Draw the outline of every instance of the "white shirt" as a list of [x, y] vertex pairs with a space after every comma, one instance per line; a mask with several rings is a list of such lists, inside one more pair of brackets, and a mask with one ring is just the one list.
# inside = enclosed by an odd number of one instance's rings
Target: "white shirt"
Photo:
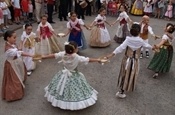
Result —
[[35, 36], [36, 38], [36, 34], [33, 32], [32, 31], [29, 35], [25, 32], [27, 31], [24, 31], [21, 36], [21, 41], [27, 40], [25, 39], [28, 38], [31, 36]]
[[54, 31], [54, 30], [50, 23], [46, 22], [45, 26], [44, 24], [43, 26], [42, 23], [39, 24], [37, 30], [39, 33], [40, 31], [40, 27], [44, 27], [48, 26], [48, 27], [50, 31]]
[[88, 64], [89, 60], [89, 58], [87, 57], [77, 55], [79, 54], [74, 53], [69, 55], [68, 53], [68, 55], [64, 52], [66, 51], [61, 51], [63, 52], [55, 53], [55, 57], [56, 59], [61, 58], [62, 60], [60, 61], [64, 63], [62, 64], [67, 68], [65, 69], [72, 70], [73, 70], [77, 68], [78, 64], [83, 63]]
[[126, 39], [120, 46], [116, 48], [113, 52], [115, 55], [119, 53], [120, 53], [127, 48], [127, 45], [129, 47], [134, 51], [143, 46], [144, 47], [151, 48], [153, 47], [149, 44], [143, 41], [144, 40], [139, 37], [126, 37]]
[[15, 8], [21, 9], [20, 8], [20, 1], [18, 0], [12, 0], [12, 2]]
[[[78, 19], [78, 24], [82, 25], [86, 25], [85, 24], [82, 19]], [[71, 24], [70, 20], [68, 23], [67, 21], [67, 28], [70, 29], [72, 28], [70, 22]]]
[[7, 5], [5, 2], [0, 2], [0, 7], [1, 9], [6, 8], [7, 8], [7, 9], [1, 10], [3, 11], [3, 15], [8, 15], [8, 6]]

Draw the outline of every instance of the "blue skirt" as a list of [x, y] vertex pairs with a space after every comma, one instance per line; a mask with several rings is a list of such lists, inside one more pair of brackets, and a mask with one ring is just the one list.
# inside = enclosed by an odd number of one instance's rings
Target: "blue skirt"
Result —
[[73, 41], [77, 43], [79, 49], [83, 50], [87, 48], [87, 44], [85, 39], [83, 31], [81, 31], [76, 34], [76, 35], [72, 32], [70, 33], [68, 41]]

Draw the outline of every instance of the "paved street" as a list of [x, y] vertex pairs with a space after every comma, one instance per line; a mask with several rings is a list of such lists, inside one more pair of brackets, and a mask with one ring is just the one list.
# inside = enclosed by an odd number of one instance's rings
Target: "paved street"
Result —
[[[123, 53], [118, 55], [111, 60], [111, 62], [104, 65], [103, 66], [97, 63], [91, 63], [88, 65], [80, 65], [79, 70], [85, 75], [88, 82], [99, 92], [98, 99], [96, 104], [86, 109], [78, 111], [68, 111], [62, 110], [58, 108], [52, 107], [50, 103], [44, 97], [44, 87], [49, 83], [53, 76], [56, 72], [62, 69], [61, 65], [57, 63], [59, 60], [51, 59], [44, 60], [40, 63], [37, 63], [37, 67], [33, 74], [28, 78], [26, 82], [25, 95], [23, 99], [18, 101], [12, 102], [7, 102], [0, 99], [0, 115], [175, 115], [175, 74], [174, 70], [175, 66], [175, 59], [174, 57], [170, 72], [166, 74], [162, 74], [158, 79], [152, 79], [153, 72], [147, 69], [146, 69], [153, 55], [152, 50], [150, 53], [151, 55], [149, 59], [145, 58], [140, 60], [140, 72], [138, 78], [136, 90], [132, 93], [127, 93], [127, 99], [119, 99], [114, 96], [117, 91], [117, 78], [119, 73], [121, 61]], [[90, 57], [97, 57], [102, 56], [111, 52], [119, 45], [113, 41], [110, 47], [104, 48], [89, 48], [79, 53], [82, 55]], [[158, 35], [162, 36], [166, 23], [169, 21], [154, 19], [153, 17], [150, 21], [150, 25], [153, 27], [153, 31]], [[0, 47], [0, 85], [2, 85], [3, 67], [5, 59], [4, 52], [4, 41], [2, 37], [0, 40]], [[53, 25], [55, 32], [66, 32], [66, 22], [60, 22], [55, 14], [54, 20], [57, 23]], [[112, 40], [114, 36], [116, 31], [117, 25], [112, 27], [107, 26]], [[88, 25], [94, 20], [95, 16], [90, 17], [86, 17], [85, 23]], [[87, 42], [90, 36], [90, 31], [83, 28]], [[16, 31], [18, 36], [18, 43], [23, 30], [21, 29]], [[130, 16], [133, 21], [140, 21], [141, 17]], [[116, 18], [108, 16], [107, 19], [109, 23], [113, 22]], [[67, 39], [67, 37], [58, 39], [62, 45]], [[154, 39], [150, 38], [150, 44], [156, 44], [159, 40], [155, 41]], [[33, 30], [35, 33], [37, 26], [36, 22], [33, 26]]]

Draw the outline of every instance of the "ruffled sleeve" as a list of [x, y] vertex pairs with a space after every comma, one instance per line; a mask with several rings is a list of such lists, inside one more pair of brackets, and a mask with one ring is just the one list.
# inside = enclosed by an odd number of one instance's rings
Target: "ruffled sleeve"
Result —
[[164, 40], [168, 40], [168, 36], [167, 35], [163, 35], [162, 38]]
[[85, 24], [82, 19], [79, 19], [79, 24], [81, 25], [85, 25]]
[[67, 28], [70, 29], [71, 29], [70, 22], [67, 22]]
[[17, 48], [11, 49], [13, 48], [9, 49], [5, 52], [7, 57], [13, 57], [18, 56], [16, 57], [21, 57], [23, 51], [18, 51], [18, 49]]
[[113, 52], [115, 55], [122, 52], [124, 50], [125, 50], [128, 45], [128, 39], [127, 38], [129, 37], [126, 37], [126, 39], [120, 46], [116, 48]]
[[89, 58], [87, 57], [82, 56], [78, 56], [78, 59], [80, 63], [88, 64], [89, 60]]
[[64, 56], [65, 52], [64, 51], [62, 52], [56, 53], [54, 54], [55, 58], [56, 59], [60, 58]]
[[54, 30], [50, 23], [47, 23], [48, 26], [51, 31], [55, 31]]

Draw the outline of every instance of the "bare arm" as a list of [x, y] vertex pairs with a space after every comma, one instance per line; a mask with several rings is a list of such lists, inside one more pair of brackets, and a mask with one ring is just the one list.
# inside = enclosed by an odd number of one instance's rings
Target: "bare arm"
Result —
[[104, 22], [110, 26], [112, 25], [106, 21]]
[[71, 29], [68, 29], [68, 30], [63, 37], [66, 37], [69, 33], [70, 35]]
[[29, 53], [22, 52], [21, 56], [28, 57], [33, 57], [33, 55], [31, 54], [27, 54]]
[[101, 62], [101, 60], [100, 59], [90, 58], [89, 57], [89, 62]]
[[53, 58], [55, 58], [55, 54], [49, 54], [51, 55], [42, 56], [42, 59]]
[[165, 39], [162, 39], [160, 43], [156, 45], [158, 47], [156, 48], [160, 48], [166, 41]]

